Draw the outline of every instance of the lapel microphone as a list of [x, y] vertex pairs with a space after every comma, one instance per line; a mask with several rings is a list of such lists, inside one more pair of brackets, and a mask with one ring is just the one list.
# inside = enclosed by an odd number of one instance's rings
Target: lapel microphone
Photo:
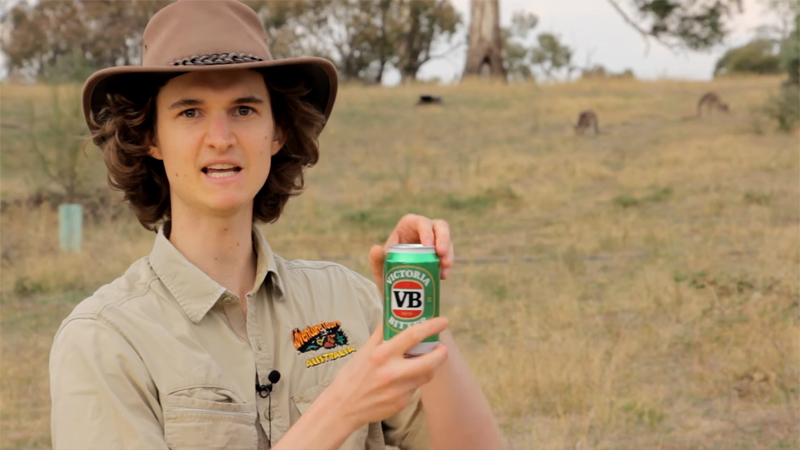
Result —
[[276, 370], [272, 370], [268, 375], [269, 384], [265, 385], [257, 384], [255, 386], [257, 392], [261, 398], [265, 398], [269, 397], [274, 385], [279, 381], [281, 376], [280, 372]]
[[268, 412], [269, 432], [267, 437], [270, 446], [272, 446], [271, 427], [271, 392], [273, 389], [273, 385], [277, 383], [280, 380], [281, 376], [280, 372], [276, 370], [272, 370], [268, 375], [269, 384], [266, 385], [256, 384], [255, 387], [258, 394], [261, 398], [269, 398]]

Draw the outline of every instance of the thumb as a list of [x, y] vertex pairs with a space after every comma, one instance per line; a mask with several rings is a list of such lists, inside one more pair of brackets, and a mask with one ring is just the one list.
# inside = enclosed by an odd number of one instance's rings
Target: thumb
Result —
[[385, 258], [385, 253], [382, 246], [374, 245], [369, 252], [369, 264], [376, 284], [381, 295], [383, 291], [383, 266]]

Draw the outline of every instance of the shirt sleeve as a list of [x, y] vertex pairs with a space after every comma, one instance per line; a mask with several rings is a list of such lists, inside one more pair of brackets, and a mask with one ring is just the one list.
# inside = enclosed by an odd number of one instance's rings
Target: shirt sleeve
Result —
[[[381, 422], [385, 445], [399, 448], [403, 450], [410, 449], [428, 449], [430, 444], [430, 436], [425, 419], [420, 392], [418, 389], [408, 407]], [[370, 332], [374, 331], [383, 320], [383, 306], [382, 297], [374, 282], [354, 272], [354, 278], [359, 290], [361, 303], [364, 314], [368, 319]]]
[[409, 406], [398, 413], [386, 419], [382, 422], [385, 444], [390, 446], [394, 446], [403, 450], [409, 449], [418, 450], [426, 450], [430, 448], [430, 434], [425, 419], [420, 390], [417, 390]]
[[53, 449], [166, 449], [157, 391], [144, 364], [134, 349], [114, 327], [97, 319], [74, 319], [63, 325], [56, 335], [50, 356], [51, 423]]

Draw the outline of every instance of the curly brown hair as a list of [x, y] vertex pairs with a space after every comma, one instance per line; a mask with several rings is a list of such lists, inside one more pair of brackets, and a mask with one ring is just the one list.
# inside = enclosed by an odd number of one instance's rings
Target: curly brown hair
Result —
[[[89, 119], [95, 132], [91, 134], [92, 141], [101, 149], [108, 172], [108, 182], [113, 189], [121, 191], [142, 225], [154, 232], [163, 221], [168, 228], [171, 217], [170, 202], [170, 188], [163, 162], [150, 156], [149, 152], [153, 141], [156, 118], [156, 94], [169, 79], [163, 79], [142, 90], [107, 94], [107, 105]], [[311, 104], [302, 99], [309, 91], [302, 86], [287, 86], [271, 81], [267, 74], [263, 75], [269, 94], [274, 119], [277, 127], [287, 140], [278, 153], [272, 157], [270, 172], [266, 182], [254, 198], [253, 215], [255, 221], [273, 222], [278, 219], [288, 199], [299, 194], [304, 186], [304, 168], [313, 166], [319, 159], [318, 137], [326, 121], [325, 116]]]

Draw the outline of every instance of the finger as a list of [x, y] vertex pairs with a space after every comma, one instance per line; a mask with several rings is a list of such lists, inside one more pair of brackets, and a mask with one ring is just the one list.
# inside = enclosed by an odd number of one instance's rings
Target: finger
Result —
[[431, 375], [447, 360], [449, 354], [446, 346], [440, 344], [428, 353], [412, 358], [407, 359], [405, 365], [408, 374], [415, 377], [416, 387], [431, 381], [429, 375]]
[[362, 350], [366, 348], [371, 348], [375, 347], [379, 345], [383, 342], [383, 325], [379, 324], [375, 330], [366, 342], [361, 348]]
[[426, 217], [414, 214], [406, 214], [400, 220], [395, 228], [394, 233], [396, 233], [396, 241], [391, 244], [404, 243], [420, 243], [427, 246], [435, 245], [431, 220]]
[[433, 230], [435, 237], [436, 252], [440, 259], [441, 279], [446, 279], [453, 264], [454, 260], [454, 251], [451, 239], [449, 224], [444, 220], [440, 219], [436, 219], [432, 221]]
[[401, 225], [399, 223], [387, 239], [386, 243], [384, 245], [384, 250], [386, 250], [393, 245], [400, 243], [400, 238], [399, 234], [398, 229]]
[[384, 248], [378, 245], [374, 245], [370, 250], [369, 255], [369, 265], [377, 287], [378, 287], [379, 293], [383, 293], [383, 267], [385, 259], [385, 253]]
[[419, 243], [425, 246], [435, 246], [435, 236], [433, 226], [433, 222], [426, 217], [422, 216], [415, 216], [415, 224], [416, 232], [418, 239]]
[[393, 337], [385, 343], [385, 351], [394, 354], [404, 354], [412, 347], [428, 337], [443, 331], [448, 327], [449, 323], [447, 319], [443, 317], [437, 317], [414, 325], [401, 332]]
[[442, 270], [441, 279], [447, 279], [451, 270], [454, 260], [454, 249], [453, 245], [450, 245], [447, 255], [445, 259], [450, 264], [446, 264]]

